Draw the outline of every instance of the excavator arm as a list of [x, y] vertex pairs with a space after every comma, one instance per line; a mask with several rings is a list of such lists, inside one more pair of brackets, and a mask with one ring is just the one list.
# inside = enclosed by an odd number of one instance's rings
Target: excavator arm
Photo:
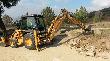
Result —
[[49, 40], [52, 40], [56, 32], [57, 32], [61, 25], [63, 21], [66, 17], [67, 16], [62, 13], [60, 13], [52, 22], [52, 23], [49, 28], [48, 31], [48, 36]]
[[55, 19], [56, 20], [53, 20], [51, 25], [48, 30], [48, 37], [51, 41], [52, 40], [55, 34], [58, 30], [60, 27], [62, 23], [65, 19], [66, 19], [70, 20], [68, 21], [74, 24], [79, 25], [82, 29], [83, 30], [86, 32], [87, 31], [91, 31], [88, 29], [86, 29], [84, 24], [79, 20], [78, 20], [70, 15], [70, 13], [65, 9], [61, 9], [61, 14], [58, 15]]
[[85, 29], [85, 27], [84, 23], [83, 23], [79, 20], [71, 16], [67, 10], [66, 9], [62, 9], [62, 12], [66, 12], [67, 19], [72, 23], [76, 25], [79, 25], [84, 31]]

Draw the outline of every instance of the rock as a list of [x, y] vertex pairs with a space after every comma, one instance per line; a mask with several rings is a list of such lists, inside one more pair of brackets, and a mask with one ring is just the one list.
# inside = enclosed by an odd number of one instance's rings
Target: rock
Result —
[[104, 59], [108, 59], [108, 57], [106, 56], [101, 57]]
[[86, 52], [86, 56], [89, 56], [94, 57], [96, 54], [96, 52], [90, 52], [92, 51], [88, 52], [90, 51]]
[[75, 48], [81, 47], [79, 45], [80, 39], [76, 38], [75, 39], [71, 39], [69, 43], [71, 49], [71, 47], [77, 47]]
[[67, 32], [66, 31], [66, 29], [61, 29], [60, 32], [60, 34], [63, 33]]
[[87, 50], [86, 55], [86, 56], [90, 56], [94, 57], [96, 54], [95, 47], [93, 46], [91, 46], [86, 49]]
[[78, 42], [79, 44], [81, 40], [79, 38], [75, 38], [74, 41], [77, 45]]
[[70, 44], [72, 47], [76, 45], [77, 43], [73, 40], [75, 39], [71, 39], [70, 42]]
[[72, 38], [69, 43], [69, 47], [72, 49], [74, 46], [74, 42]]
[[94, 35], [101, 35], [102, 33], [102, 31], [98, 29], [97, 29], [95, 30], [94, 31]]
[[106, 42], [106, 47], [109, 51], [110, 49], [110, 42]]
[[106, 52], [101, 52], [97, 54], [97, 56], [103, 58], [104, 59], [108, 59], [110, 54], [110, 53]]
[[78, 48], [75, 50], [79, 52], [77, 53], [81, 53], [84, 52], [82, 46], [81, 48]]

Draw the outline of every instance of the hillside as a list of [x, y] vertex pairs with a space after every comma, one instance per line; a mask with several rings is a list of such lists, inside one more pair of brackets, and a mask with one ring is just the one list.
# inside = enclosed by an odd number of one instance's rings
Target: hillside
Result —
[[110, 7], [109, 7], [107, 8], [106, 8], [96, 11], [91, 12], [88, 14], [89, 18], [93, 18], [93, 16], [94, 16], [96, 12], [101, 12], [102, 14], [102, 19], [104, 19], [108, 20], [110, 17]]

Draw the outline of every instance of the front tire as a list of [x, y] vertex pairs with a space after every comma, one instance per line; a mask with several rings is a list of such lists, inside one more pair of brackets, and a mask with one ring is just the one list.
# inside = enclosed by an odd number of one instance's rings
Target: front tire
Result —
[[34, 36], [33, 34], [26, 34], [24, 37], [24, 42], [25, 48], [29, 49], [30, 50], [35, 50], [36, 49]]

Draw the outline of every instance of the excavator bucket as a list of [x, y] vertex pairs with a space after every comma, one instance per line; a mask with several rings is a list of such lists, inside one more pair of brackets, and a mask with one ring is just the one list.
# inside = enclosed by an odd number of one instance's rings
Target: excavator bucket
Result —
[[86, 35], [94, 34], [94, 30], [92, 30], [92, 26], [94, 25], [88, 25], [84, 30], [83, 34]]

